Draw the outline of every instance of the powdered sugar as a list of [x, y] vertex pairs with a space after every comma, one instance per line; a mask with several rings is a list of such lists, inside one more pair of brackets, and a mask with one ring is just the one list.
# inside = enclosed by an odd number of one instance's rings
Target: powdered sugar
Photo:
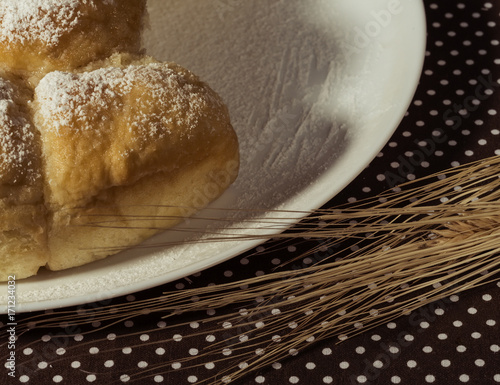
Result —
[[[234, 127], [238, 134], [242, 156], [241, 173], [232, 189], [241, 194], [237, 204], [244, 207], [277, 207], [317, 178], [334, 160], [337, 149], [342, 147], [346, 136], [345, 123], [340, 119], [348, 113], [339, 109], [354, 108], [346, 97], [339, 98], [343, 86], [339, 73], [347, 81], [344, 63], [336, 44], [341, 31], [331, 15], [337, 8], [334, 2], [293, 0], [278, 2], [272, 0], [207, 2], [195, 0], [173, 1], [173, 6], [165, 7], [162, 0], [150, 0], [151, 29], [146, 32], [145, 39], [147, 51], [162, 60], [174, 60], [196, 73], [214, 87], [228, 105]], [[330, 11], [330, 24], [318, 26], [316, 22], [326, 11]], [[177, 37], [182, 30], [182, 38]]]
[[5, 184], [17, 184], [28, 179], [32, 184], [35, 179], [40, 177], [38, 170], [34, 170], [34, 165], [32, 161], [35, 149], [35, 138], [32, 126], [25, 115], [19, 113], [17, 104], [15, 100], [15, 90], [12, 84], [5, 80], [0, 78], [0, 181]]
[[[151, 63], [147, 65], [134, 65], [121, 68], [109, 67], [79, 74], [56, 71], [50, 73], [43, 78], [35, 89], [36, 98], [42, 119], [51, 123], [48, 129], [58, 133], [62, 130], [98, 130], [100, 126], [99, 121], [107, 118], [109, 111], [122, 111], [129, 94], [134, 90], [142, 93], [142, 97], [134, 100], [134, 116], [128, 116], [128, 127], [139, 135], [158, 137], [174, 123], [186, 126], [186, 135], [202, 116], [207, 97], [211, 97], [209, 91], [199, 87], [195, 90], [195, 86], [167, 64]], [[218, 101], [211, 99], [212, 104]]]
[[[0, 3], [0, 41], [6, 41], [10, 43], [16, 42], [23, 43], [34, 41], [40, 41], [49, 46], [56, 45], [65, 32], [72, 30], [78, 24], [81, 13], [78, 9], [83, 5], [94, 6], [94, 3], [99, 0], [2, 0]], [[115, 0], [101, 0], [104, 4], [110, 4]]]

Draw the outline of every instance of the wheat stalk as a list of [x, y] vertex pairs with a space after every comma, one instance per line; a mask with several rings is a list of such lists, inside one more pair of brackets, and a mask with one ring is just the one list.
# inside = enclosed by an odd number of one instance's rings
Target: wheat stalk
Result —
[[[351, 240], [348, 247], [341, 247], [327, 259], [301, 269], [289, 268], [263, 276], [220, 285], [179, 291], [142, 301], [99, 308], [92, 311], [92, 317], [84, 313], [64, 312], [27, 318], [18, 328], [21, 336], [33, 329], [51, 328], [100, 321], [108, 328], [124, 320], [152, 313], [162, 314], [173, 322], [167, 329], [182, 326], [175, 320], [178, 314], [210, 309], [232, 309], [229, 313], [198, 320], [215, 333], [222, 329], [228, 337], [210, 346], [199, 358], [182, 357], [130, 373], [132, 382], [169, 371], [173, 362], [179, 362], [188, 367], [202, 364], [196, 360], [226, 361], [228, 370], [204, 381], [212, 383], [227, 383], [303, 350], [315, 342], [336, 337], [339, 342], [366, 330], [431, 304], [445, 305], [449, 296], [490, 282], [500, 274], [499, 183], [500, 157], [493, 157], [427, 177], [369, 199], [329, 209], [316, 210], [290, 231], [276, 237], [282, 239], [314, 238], [323, 240], [325, 246], [341, 245], [347, 239]], [[163, 333], [165, 329], [152, 329], [149, 333]], [[302, 256], [313, 255], [316, 250], [311, 250]]]

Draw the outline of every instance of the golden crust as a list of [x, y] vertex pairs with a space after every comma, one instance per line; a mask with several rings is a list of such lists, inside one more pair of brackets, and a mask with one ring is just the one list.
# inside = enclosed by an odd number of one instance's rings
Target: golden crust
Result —
[[105, 58], [115, 52], [126, 52], [139, 53], [141, 46], [141, 37], [146, 11], [146, 0], [2, 0], [0, 4], [0, 64], [11, 70], [37, 78], [52, 70], [70, 70], [96, 60]]

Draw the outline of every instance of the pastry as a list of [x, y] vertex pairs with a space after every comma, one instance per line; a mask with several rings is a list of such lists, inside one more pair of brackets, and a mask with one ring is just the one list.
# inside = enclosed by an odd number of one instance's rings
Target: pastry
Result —
[[1, 0], [0, 5], [0, 64], [6, 68], [38, 79], [46, 73], [55, 70], [70, 70], [96, 60], [103, 59], [116, 52], [140, 53], [141, 39], [146, 10], [146, 0]]
[[[82, 265], [118, 252], [178, 223], [221, 195], [237, 177], [239, 164], [238, 140], [230, 122], [229, 112], [220, 97], [194, 74], [174, 63], [160, 62], [140, 51], [140, 31], [145, 12], [145, 0], [4, 0], [0, 4], [0, 282], [13, 275], [19, 279], [35, 275], [42, 265], [54, 271]], [[43, 28], [50, 28], [50, 34], [43, 34]]]
[[[218, 95], [189, 71], [173, 63], [160, 63], [147, 56], [134, 60], [120, 56], [98, 64], [97, 69], [77, 73], [53, 72], [46, 75], [35, 89], [34, 107], [34, 120], [41, 137], [45, 186], [45, 199], [51, 214], [49, 221], [49, 269], [60, 269], [83, 264], [108, 255], [109, 251], [135, 244], [161, 229], [173, 226], [186, 216], [185, 207], [197, 209], [220, 195], [236, 177], [238, 162], [238, 142], [231, 125], [227, 109]], [[101, 219], [113, 224], [113, 228], [103, 228], [90, 225]], [[228, 177], [223, 184], [215, 183], [214, 174], [226, 173]], [[198, 196], [207, 186], [211, 187], [209, 197]], [[89, 249], [90, 243], [99, 247]], [[141, 221], [130, 220], [139, 216]]]

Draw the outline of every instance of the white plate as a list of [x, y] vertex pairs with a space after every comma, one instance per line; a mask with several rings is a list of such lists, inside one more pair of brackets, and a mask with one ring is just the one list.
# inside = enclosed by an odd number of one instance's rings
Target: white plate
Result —
[[[224, 213], [229, 222], [191, 220], [183, 227], [200, 228], [203, 234], [210, 230], [254, 233], [255, 224], [248, 221], [257, 210], [310, 210], [319, 207], [342, 189], [364, 169], [387, 142], [404, 115], [417, 86], [425, 54], [425, 17], [422, 3], [418, 0], [224, 0], [212, 1], [186, 0], [150, 0], [150, 29], [145, 36], [148, 52], [159, 59], [175, 61], [197, 73], [222, 95], [228, 105], [241, 143], [242, 164], [239, 179], [212, 207], [236, 209]], [[156, 248], [137, 248], [89, 265], [61, 272], [43, 272], [35, 277], [17, 282], [17, 312], [38, 310], [101, 301], [184, 277], [226, 260], [257, 244], [260, 240], [204, 243], [196, 242], [197, 234], [191, 244]], [[170, 231], [150, 241], [150, 245], [183, 238], [182, 232]], [[4, 284], [0, 288], [0, 304], [6, 304], [7, 288]], [[204, 211], [201, 215], [222, 215], [222, 211]], [[263, 227], [270, 235], [277, 229]], [[229, 230], [236, 227], [247, 230]]]

